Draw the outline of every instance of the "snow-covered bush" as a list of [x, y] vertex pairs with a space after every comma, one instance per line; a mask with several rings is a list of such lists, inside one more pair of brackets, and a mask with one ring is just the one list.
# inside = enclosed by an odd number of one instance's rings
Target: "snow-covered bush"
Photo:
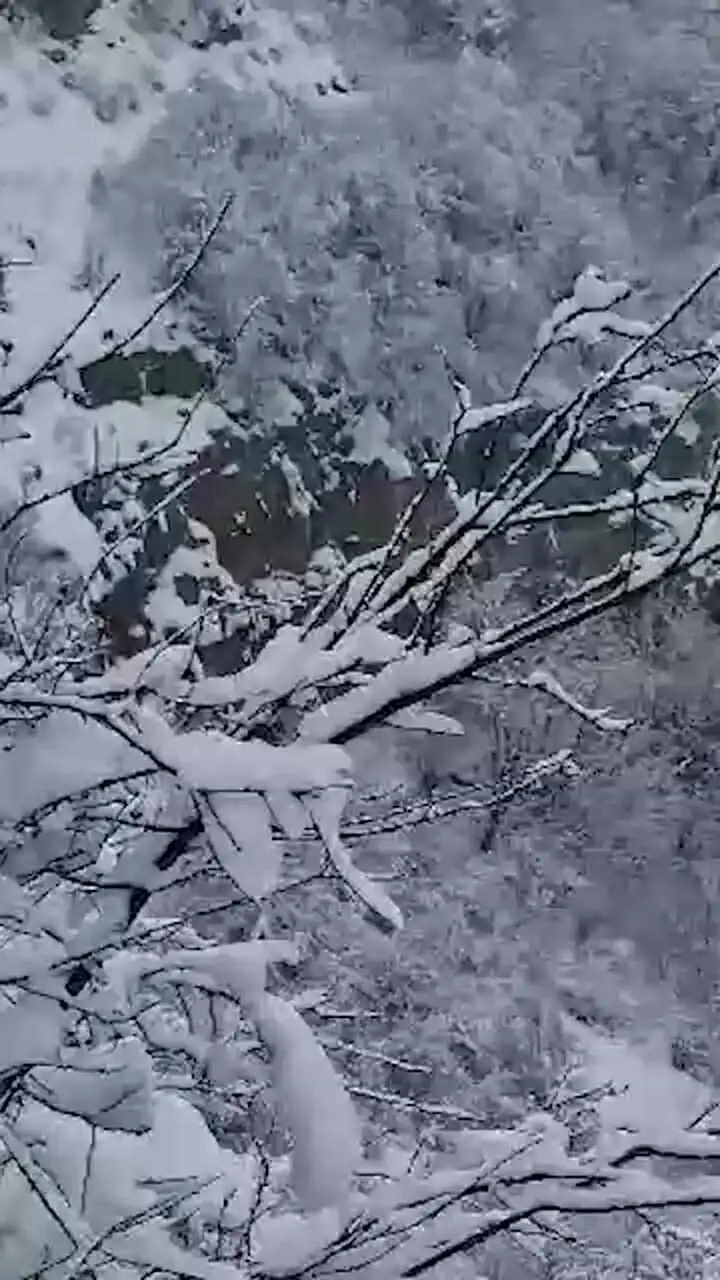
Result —
[[[506, 402], [480, 407], [448, 366], [455, 409], [443, 451], [385, 545], [348, 563], [324, 593], [234, 673], [208, 675], [197, 649], [195, 625], [127, 660], [97, 654], [92, 589], [111, 550], [72, 497], [125, 469], [165, 467], [166, 449], [84, 472], [76, 457], [66, 472], [27, 466], [31, 445], [11, 433], [0, 449], [23, 468], [8, 486], [0, 528], [7, 571], [0, 662], [0, 930], [0, 1269], [5, 1276], [114, 1280], [174, 1276], [235, 1280], [242, 1275], [416, 1277], [526, 1222], [555, 1223], [557, 1216], [720, 1202], [717, 1179], [665, 1176], [662, 1160], [680, 1157], [702, 1169], [718, 1155], [717, 1138], [700, 1115], [678, 1129], [658, 1115], [636, 1127], [601, 1125], [589, 1151], [574, 1151], [568, 1124], [550, 1111], [527, 1117], [515, 1129], [459, 1132], [445, 1150], [420, 1160], [386, 1149], [380, 1163], [363, 1148], [360, 1118], [308, 1015], [324, 998], [291, 978], [304, 946], [284, 928], [281, 894], [303, 858], [309, 888], [322, 875], [387, 932], [403, 927], [402, 913], [381, 878], [364, 871], [349, 838], [354, 745], [381, 727], [457, 736], [463, 727], [431, 699], [464, 680], [494, 680], [562, 705], [609, 734], [627, 727], [610, 709], [592, 707], [529, 659], [544, 639], [641, 598], [660, 584], [704, 573], [720, 552], [720, 458], [713, 442], [687, 475], [663, 472], [666, 451], [718, 378], [713, 342], [688, 353], [672, 347], [670, 326], [720, 274], [718, 264], [653, 326], [625, 317], [626, 286], [586, 271], [538, 334], [537, 348]], [[564, 582], [551, 599], [502, 621], [459, 622], [452, 612], [456, 593], [486, 549], [599, 518], [624, 526], [628, 536], [614, 563], [593, 577]], [[549, 349], [579, 341], [598, 351], [599, 372], [582, 390], [543, 412], [499, 477], [460, 497], [452, 479], [452, 453], [474, 434], [489, 455], [527, 402], [536, 371]], [[64, 533], [49, 516], [58, 502], [85, 533], [83, 564], [45, 619], [12, 571], [16, 531], [45, 548]], [[645, 431], [625, 488], [564, 503], [551, 496], [560, 476], [594, 482], [607, 419]], [[245, 926], [234, 940], [212, 941], [169, 905], [183, 884], [220, 879]], [[62, 400], [57, 357], [0, 397], [0, 410], [47, 418], [49, 385]], [[445, 485], [457, 513], [442, 529], [408, 550], [411, 525], [434, 485]], [[511, 791], [573, 766], [564, 751], [530, 765]], [[133, 529], [155, 518], [140, 508]], [[472, 797], [492, 810], [499, 796]], [[636, 1164], [652, 1159], [654, 1172], [640, 1174]]]
[[[228, 344], [249, 301], [260, 293], [269, 300], [249, 341], [237, 354], [231, 373], [234, 388], [263, 394], [279, 375], [313, 388], [325, 381], [341, 384], [348, 406], [358, 397], [391, 412], [402, 435], [433, 432], [453, 408], [436, 346], [441, 342], [474, 391], [494, 395], [511, 378], [547, 308], [547, 299], [591, 261], [632, 262], [626, 226], [600, 188], [593, 168], [579, 155], [579, 119], [555, 102], [531, 103], [508, 62], [492, 56], [486, 43], [507, 26], [506, 6], [427, 1], [402, 5], [309, 6], [300, 15], [290, 6], [246, 5], [242, 38], [194, 76], [191, 88], [168, 95], [165, 109], [130, 162], [104, 166], [94, 191], [99, 244], [108, 264], [129, 245], [135, 262], [161, 282], [193, 252], [201, 219], [231, 190], [238, 198], [215, 254], [206, 260], [189, 290], [188, 305], [200, 339]], [[414, 56], [418, 45], [434, 47], [443, 29], [459, 55], [443, 60], [436, 74]]]

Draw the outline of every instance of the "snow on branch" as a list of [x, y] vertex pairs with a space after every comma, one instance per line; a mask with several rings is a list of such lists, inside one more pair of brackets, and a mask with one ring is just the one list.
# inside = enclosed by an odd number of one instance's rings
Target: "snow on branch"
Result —
[[[653, 325], [623, 319], [615, 309], [629, 297], [627, 287], [586, 272], [538, 335], [537, 348], [508, 401], [482, 408], [453, 374], [458, 406], [444, 451], [383, 547], [347, 567], [317, 604], [283, 626], [237, 673], [209, 676], [192, 637], [155, 646], [134, 659], [100, 661], [81, 633], [92, 629], [90, 580], [56, 608], [67, 625], [46, 628], [41, 644], [7, 600], [0, 615], [0, 829], [3, 839], [0, 919], [0, 1272], [57, 1279], [163, 1274], [230, 1280], [249, 1275], [377, 1274], [386, 1261], [395, 1277], [419, 1276], [524, 1222], [632, 1208], [720, 1205], [720, 1179], [709, 1176], [670, 1178], [637, 1165], [716, 1160], [718, 1138], [709, 1129], [615, 1135], [586, 1157], [570, 1156], [567, 1133], [555, 1122], [478, 1135], [436, 1168], [391, 1177], [366, 1190], [360, 1125], [350, 1093], [288, 989], [303, 948], [283, 931], [280, 900], [287, 849], [320, 851], [322, 865], [305, 880], [330, 879], [387, 931], [402, 927], [402, 915], [389, 893], [354, 861], [357, 846], [379, 831], [500, 804], [576, 766], [563, 751], [536, 763], [492, 797], [445, 796], [437, 803], [349, 817], [353, 778], [347, 744], [379, 728], [458, 734], [462, 722], [426, 704], [436, 695], [478, 675], [544, 695], [603, 732], [624, 732], [628, 722], [573, 695], [535, 658], [524, 672], [518, 662], [549, 639], [703, 567], [720, 554], [720, 455], [710, 448], [705, 465], [673, 480], [656, 475], [658, 458], [698, 399], [674, 400], [626, 487], [561, 504], [555, 482], [570, 469], [580, 481], [594, 482], [598, 435], [609, 418], [621, 427], [640, 400], [645, 373], [656, 389], [658, 361], [669, 370], [668, 330], [720, 274], [718, 262]], [[643, 530], [603, 573], [565, 583], [545, 604], [461, 638], [446, 625], [447, 600], [468, 583], [483, 551], [542, 529], [604, 516]], [[450, 466], [461, 438], [489, 427], [495, 438], [530, 407], [526, 393], [533, 372], [551, 346], [577, 339], [594, 343], [629, 340], [623, 352], [567, 401], [541, 413], [500, 474], [458, 500], [455, 516], [418, 546], [410, 541], [418, 512], [434, 485], [451, 486]], [[179, 910], [155, 920], [149, 913], [185, 877], [205, 886], [221, 880], [246, 932], [240, 942], [209, 942]], [[26, 497], [0, 519], [0, 535], [41, 506], [76, 494], [79, 479]], [[6, 412], [33, 396], [69, 346], [73, 330], [29, 379], [5, 395]], [[161, 451], [85, 476], [91, 482], [162, 457]], [[208, 1108], [220, 1107], [232, 1144], [217, 1140]], [[697, 379], [704, 395], [717, 381], [703, 359]]]
[[[637, 1165], [655, 1161], [658, 1168], [677, 1159], [703, 1164], [717, 1159], [718, 1139], [715, 1135], [685, 1131], [669, 1142], [621, 1140], [612, 1159], [567, 1156], [563, 1125], [541, 1114], [512, 1132], [480, 1128], [456, 1131], [461, 1158], [433, 1160], [430, 1170], [406, 1172], [359, 1196], [356, 1211], [331, 1243], [319, 1247], [303, 1274], [310, 1275], [337, 1266], [374, 1274], [374, 1265], [382, 1259], [395, 1275], [408, 1278], [430, 1273], [452, 1258], [478, 1250], [495, 1236], [513, 1231], [520, 1223], [550, 1218], [608, 1214], [624, 1209], [716, 1206], [720, 1201], [720, 1178], [701, 1174], [684, 1183]], [[283, 1267], [274, 1274], [288, 1274]]]
[[541, 326], [538, 332], [534, 351], [522, 371], [515, 386], [514, 395], [520, 395], [539, 365], [553, 347], [579, 339], [595, 344], [609, 334], [630, 337], [643, 335], [648, 331], [645, 324], [633, 321], [617, 313], [613, 307], [631, 298], [632, 290], [626, 281], [606, 281], [598, 268], [590, 266], [576, 279], [572, 296], [556, 305], [551, 315]]

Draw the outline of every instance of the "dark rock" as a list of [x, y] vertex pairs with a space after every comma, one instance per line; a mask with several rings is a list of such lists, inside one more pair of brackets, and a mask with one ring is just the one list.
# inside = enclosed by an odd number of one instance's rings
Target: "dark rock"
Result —
[[100, 8], [101, 0], [23, 0], [14, 7], [18, 14], [25, 13], [39, 18], [49, 35], [55, 39], [71, 41], [82, 35], [92, 15]]

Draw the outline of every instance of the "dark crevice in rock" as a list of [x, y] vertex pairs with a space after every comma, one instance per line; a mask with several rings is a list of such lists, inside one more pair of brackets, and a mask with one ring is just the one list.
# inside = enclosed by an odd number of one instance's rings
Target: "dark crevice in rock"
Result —
[[23, 0], [9, 6], [9, 17], [21, 17], [25, 14], [39, 18], [49, 35], [54, 39], [70, 41], [78, 38], [83, 34], [91, 17], [101, 6], [102, 0]]

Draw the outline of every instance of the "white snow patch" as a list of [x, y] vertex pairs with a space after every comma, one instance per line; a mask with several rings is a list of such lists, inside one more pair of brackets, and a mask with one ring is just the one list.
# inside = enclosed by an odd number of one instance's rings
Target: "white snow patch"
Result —
[[15, 820], [39, 807], [147, 766], [146, 758], [128, 746], [119, 736], [103, 726], [91, 721], [84, 721], [69, 711], [54, 711], [44, 722], [41, 729], [32, 735], [18, 739], [11, 750], [0, 755], [0, 812], [6, 819]]
[[462, 419], [458, 434], [463, 435], [486, 426], [495, 424], [504, 419], [509, 418], [534, 407], [533, 401], [523, 397], [505, 402], [499, 402], [476, 408], [469, 408]]
[[654, 1133], [679, 1133], [698, 1117], [711, 1100], [711, 1091], [700, 1082], [670, 1066], [667, 1060], [667, 1046], [661, 1034], [636, 1045], [613, 1039], [565, 1015], [566, 1028], [584, 1055], [580, 1071], [585, 1088], [594, 1089], [609, 1084], [615, 1088], [615, 1096], [604, 1098], [600, 1104], [602, 1127], [609, 1132], [621, 1130], [637, 1131], [646, 1135]]
[[262, 1039], [272, 1052], [271, 1073], [282, 1120], [293, 1137], [292, 1165], [293, 1185], [305, 1210], [316, 1211], [343, 1204], [350, 1192], [352, 1176], [361, 1159], [360, 1128], [352, 1103], [333, 1067], [308, 1026], [291, 1005], [273, 995], [264, 995], [254, 1018]]
[[[0, 112], [0, 253], [4, 257], [29, 261], [30, 265], [11, 269], [8, 274], [8, 312], [0, 316], [0, 338], [12, 339], [14, 347], [4, 380], [11, 386], [34, 367], [78, 318], [91, 299], [91, 292], [79, 283], [91, 216], [90, 197], [94, 175], [103, 164], [125, 162], [139, 148], [162, 107], [156, 95], [147, 97], [139, 111], [126, 111], [109, 126], [98, 117], [85, 87], [91, 66], [94, 78], [113, 69], [113, 56], [101, 34], [85, 36], [74, 53], [59, 67], [42, 54], [44, 47], [53, 42], [21, 37], [0, 19], [0, 57], [3, 67], [3, 90], [8, 103]], [[93, 358], [103, 329], [112, 324], [121, 331], [137, 323], [147, 310], [148, 290], [134, 296], [126, 281], [74, 341], [73, 349], [79, 358]], [[102, 22], [111, 21], [117, 6], [104, 7]]]
[[[0, 342], [8, 344], [0, 379], [0, 396], [20, 385], [48, 356], [89, 306], [100, 285], [89, 282], [93, 184], [100, 169], [125, 164], [142, 146], [153, 124], [162, 116], [167, 93], [184, 88], [195, 73], [194, 52], [179, 39], [154, 41], [139, 34], [128, 21], [128, 4], [105, 5], [75, 47], [62, 45], [63, 61], [57, 64], [45, 55], [57, 43], [26, 28], [21, 34], [0, 18], [0, 60], [2, 64], [4, 104], [0, 110], [0, 258], [8, 262], [4, 284], [7, 307], [0, 312]], [[86, 472], [94, 446], [105, 458], [132, 457], [135, 450], [175, 436], [184, 406], [179, 401], [104, 408], [91, 415], [72, 409], [59, 386], [45, 384], [32, 393], [18, 422], [19, 439], [3, 444], [0, 502], [11, 508], [25, 495], [26, 477], [33, 476], [31, 497], [72, 482]], [[147, 316], [155, 300], [144, 277], [133, 274], [132, 264], [125, 261], [120, 282], [75, 336], [67, 348], [76, 367], [99, 356], [107, 347], [106, 332], [116, 338], [132, 330]], [[36, 510], [36, 531], [43, 542], [66, 553], [83, 573], [96, 565], [100, 550], [95, 532], [66, 496]], [[206, 404], [195, 414], [181, 446], [186, 455], [206, 442], [213, 426], [225, 425], [220, 411]], [[142, 339], [166, 347], [172, 318], [164, 313]], [[94, 268], [102, 282], [108, 278], [96, 236]], [[112, 122], [102, 108], [114, 96], [116, 100]]]
[[373, 405], [369, 405], [356, 422], [354, 430], [354, 447], [350, 456], [356, 461], [366, 464], [371, 464], [376, 461], [383, 462], [393, 480], [412, 477], [412, 468], [406, 456], [390, 442], [390, 424], [385, 416]]
[[305, 485], [301, 472], [297, 464], [283, 451], [279, 456], [279, 465], [288, 486], [290, 509], [293, 514], [304, 519], [308, 519], [317, 503]]
[[676, 435], [690, 447], [697, 442], [700, 432], [700, 427], [690, 411], [685, 412], [685, 407], [688, 403], [688, 396], [677, 389], [647, 382], [633, 388], [632, 400], [633, 408], [645, 423], [650, 419], [650, 410], [654, 409], [669, 421], [677, 417]]
[[479, 649], [474, 645], [440, 646], [429, 654], [412, 653], [389, 664], [364, 685], [338, 697], [333, 701], [309, 712], [302, 720], [299, 728], [300, 736], [307, 740], [328, 742], [343, 736], [352, 726], [383, 717], [384, 709], [402, 698], [415, 696], [419, 699], [437, 682], [448, 680], [468, 669], [477, 655]]
[[99, 407], [86, 416], [88, 433], [92, 428], [97, 433], [101, 465], [108, 466], [113, 458], [130, 459], [170, 443], [183, 431], [177, 445], [162, 458], [163, 469], [172, 463], [182, 464], [188, 461], [212, 440], [214, 435], [228, 429], [230, 422], [225, 413], [219, 406], [207, 400], [198, 405], [189, 417], [187, 402], [173, 396], [149, 397], [142, 398], [139, 404], [119, 402]]
[[590, 450], [583, 448], [576, 450], [569, 459], [562, 469], [564, 473], [591, 476], [597, 476], [601, 474], [601, 465], [597, 459]]
[[[25, 1106], [17, 1132], [28, 1156], [46, 1171], [66, 1221], [72, 1217], [67, 1202], [83, 1203], [88, 1247], [101, 1236], [112, 1259], [107, 1272], [119, 1275], [142, 1273], [149, 1270], [191, 1275], [201, 1280], [237, 1280], [236, 1267], [192, 1256], [172, 1243], [162, 1218], [152, 1212], [156, 1200], [187, 1190], [182, 1209], [198, 1221], [216, 1222], [220, 1214], [230, 1227], [242, 1227], [251, 1209], [257, 1172], [254, 1156], [240, 1156], [219, 1146], [196, 1110], [179, 1097], [166, 1093], [156, 1095], [152, 1131], [143, 1135], [95, 1132], [91, 1177], [87, 1177], [88, 1130], [84, 1123], [31, 1102]], [[0, 1181], [0, 1216], [10, 1229], [3, 1241], [3, 1263], [9, 1275], [25, 1275], [47, 1267], [48, 1258], [67, 1258], [67, 1242], [58, 1223], [51, 1218], [40, 1197], [19, 1171], [12, 1170]], [[131, 1233], [122, 1228], [138, 1214]]]
[[287, 386], [284, 382], [278, 381], [266, 393], [262, 402], [261, 417], [264, 426], [272, 428], [283, 425], [294, 425], [304, 417], [305, 409], [302, 403]]
[[407, 708], [397, 712], [389, 718], [388, 723], [394, 726], [409, 730], [451, 736], [464, 736], [464, 729], [461, 723], [453, 717], [420, 708]]
[[270, 893], [278, 886], [284, 845], [273, 837], [270, 812], [263, 796], [252, 794], [216, 795], [203, 802], [202, 809], [205, 835], [220, 865], [232, 881], [247, 895], [258, 900]]
[[248, 742], [236, 740], [214, 730], [193, 730], [186, 733], [174, 733], [161, 718], [144, 708], [141, 720], [144, 737], [166, 764], [182, 778], [188, 787], [208, 793], [276, 792], [285, 790], [297, 793], [320, 790], [326, 787], [345, 789], [350, 783], [349, 759], [343, 749], [334, 745], [301, 743], [278, 746], [256, 741]]

